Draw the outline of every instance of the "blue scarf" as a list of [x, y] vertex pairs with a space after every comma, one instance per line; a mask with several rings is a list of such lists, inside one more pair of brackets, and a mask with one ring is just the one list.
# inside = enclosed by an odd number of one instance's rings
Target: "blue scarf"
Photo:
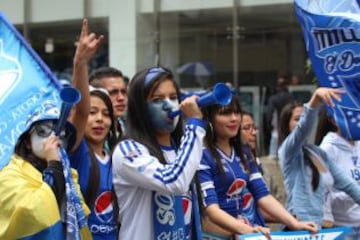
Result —
[[66, 151], [60, 146], [59, 151], [60, 158], [62, 162], [65, 181], [66, 197], [66, 209], [65, 213], [66, 231], [66, 240], [81, 240], [80, 234], [80, 230], [87, 224], [87, 222], [81, 202], [75, 187], [74, 182], [72, 178], [71, 170], [69, 160]]

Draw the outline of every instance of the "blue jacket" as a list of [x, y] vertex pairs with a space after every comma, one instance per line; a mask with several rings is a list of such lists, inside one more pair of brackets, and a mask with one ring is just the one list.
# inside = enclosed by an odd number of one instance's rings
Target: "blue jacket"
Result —
[[305, 103], [303, 113], [296, 127], [287, 137], [281, 145], [279, 149], [278, 154], [286, 192], [287, 192], [287, 209], [301, 221], [314, 221], [321, 229], [322, 223], [326, 188], [324, 181], [325, 173], [320, 174], [320, 179], [318, 187], [314, 192], [312, 186], [312, 171], [308, 165], [304, 160], [303, 148], [305, 145], [316, 154], [326, 167], [334, 180], [334, 188], [348, 193], [359, 205], [360, 201], [360, 186], [348, 176], [343, 173], [341, 169], [337, 167], [325, 152], [315, 145], [305, 144], [316, 122], [317, 109], [312, 109]]

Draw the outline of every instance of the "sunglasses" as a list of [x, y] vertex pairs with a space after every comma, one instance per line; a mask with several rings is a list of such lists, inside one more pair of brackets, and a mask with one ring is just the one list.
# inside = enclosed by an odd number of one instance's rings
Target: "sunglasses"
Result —
[[[48, 121], [43, 121], [35, 124], [29, 132], [31, 134], [35, 132], [37, 135], [43, 138], [46, 138], [55, 133], [56, 123], [56, 122], [50, 120]], [[60, 132], [59, 137], [63, 143], [63, 145], [67, 145], [64, 143], [67, 143], [67, 140], [71, 134], [65, 129]]]

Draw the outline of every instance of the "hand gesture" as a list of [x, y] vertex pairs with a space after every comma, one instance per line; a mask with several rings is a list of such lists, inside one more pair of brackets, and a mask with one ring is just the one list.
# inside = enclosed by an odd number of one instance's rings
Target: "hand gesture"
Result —
[[341, 95], [346, 91], [342, 89], [329, 88], [321, 87], [317, 89], [316, 90], [313, 94], [309, 102], [309, 106], [313, 108], [317, 106], [318, 106], [321, 101], [328, 105], [332, 107], [335, 106], [333, 99], [334, 100], [341, 101]]
[[76, 51], [74, 58], [74, 63], [77, 64], [87, 64], [90, 59], [94, 56], [104, 38], [104, 36], [102, 35], [98, 36], [94, 33], [92, 33], [88, 34], [88, 20], [84, 19], [82, 24], [82, 28]]

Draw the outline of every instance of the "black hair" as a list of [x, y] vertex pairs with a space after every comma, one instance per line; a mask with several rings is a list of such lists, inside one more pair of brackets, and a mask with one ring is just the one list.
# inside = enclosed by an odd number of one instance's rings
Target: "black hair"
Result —
[[102, 84], [102, 79], [104, 78], [113, 77], [117, 77], [124, 78], [124, 77], [123, 73], [119, 70], [113, 67], [102, 67], [95, 69], [89, 76], [89, 83], [95, 87], [103, 87]]
[[316, 145], [320, 145], [323, 139], [328, 132], [337, 132], [338, 130], [338, 128], [334, 122], [334, 121], [329, 115], [327, 112], [327, 110], [326, 105], [321, 105], [320, 109], [319, 110], [318, 119], [317, 132], [316, 130], [315, 143]]
[[[250, 149], [250, 151], [251, 153], [253, 158], [256, 159], [258, 157], [258, 153], [257, 146], [255, 146], [255, 149]], [[247, 111], [242, 111], [242, 119], [245, 116], [250, 116], [253, 121], [254, 119], [253, 114], [251, 112]], [[261, 174], [264, 174], [264, 170], [261, 164], [257, 161], [255, 161], [256, 165], [258, 168]], [[250, 148], [250, 146], [248, 147]]]
[[298, 107], [303, 107], [303, 103], [295, 101], [293, 101], [285, 105], [280, 114], [280, 117], [278, 121], [278, 135], [279, 137], [278, 142], [278, 146], [280, 146], [285, 139], [290, 133], [289, 123], [293, 113], [293, 110]]
[[[100, 178], [100, 172], [97, 160], [94, 152], [89, 144], [88, 145], [89, 153], [89, 157], [91, 162], [90, 167], [90, 172], [88, 182], [88, 187], [84, 193], [84, 197], [85, 201], [88, 206], [93, 206], [99, 188]], [[117, 138], [115, 126], [116, 122], [113, 109], [112, 103], [110, 97], [104, 92], [100, 90], [94, 90], [90, 91], [90, 96], [95, 96], [101, 99], [105, 104], [109, 112], [109, 116], [111, 120], [110, 128], [106, 138], [106, 143], [109, 150], [110, 155], [112, 151], [122, 134], [120, 128], [120, 134]], [[112, 189], [113, 198], [114, 216], [116, 220], [118, 216], [118, 209], [117, 198], [114, 191]], [[107, 175], [108, 179], [111, 175], [110, 171]]]
[[[163, 82], [167, 80], [172, 80], [179, 98], [180, 96], [180, 90], [170, 70], [163, 68], [165, 72], [159, 72], [149, 84], [145, 84], [145, 78], [151, 68], [140, 71], [130, 81], [128, 93], [129, 100], [128, 101], [128, 107], [126, 127], [126, 138], [130, 138], [143, 144], [149, 149], [150, 154], [159, 159], [162, 164], [166, 164], [166, 161], [160, 148], [160, 145], [153, 139], [156, 139], [156, 132], [150, 121], [146, 121], [146, 119], [150, 119], [150, 114], [147, 108], [147, 99], [149, 95], [155, 89]], [[180, 142], [183, 132], [182, 128], [182, 117], [180, 116], [179, 122], [174, 130], [171, 134], [171, 139], [178, 149]]]
[[[206, 128], [205, 145], [215, 160], [220, 173], [224, 175], [223, 165], [221, 161], [220, 156], [216, 148], [216, 135], [213, 128], [214, 120], [216, 114], [222, 114], [237, 113], [242, 114], [242, 110], [239, 102], [237, 97], [233, 96], [230, 103], [225, 107], [218, 104], [213, 105], [203, 108], [203, 113], [205, 117], [209, 123]], [[240, 128], [236, 135], [230, 139], [230, 143], [234, 148], [235, 152], [240, 158], [242, 163], [246, 170], [248, 170], [248, 164], [246, 160], [245, 161], [245, 156], [243, 152], [240, 133]]]
[[[283, 110], [281, 112], [278, 126], [279, 126], [278, 134], [279, 136], [279, 140], [278, 145], [279, 147], [290, 133], [290, 130], [289, 123], [293, 113], [294, 109], [298, 107], [303, 107], [303, 103], [297, 102], [298, 101], [293, 101], [284, 106]], [[309, 150], [308, 152], [305, 148], [301, 148], [304, 154], [304, 162], [311, 168], [312, 174], [312, 186], [314, 192], [317, 188], [318, 188], [320, 180], [320, 174], [313, 162], [311, 160]]]

